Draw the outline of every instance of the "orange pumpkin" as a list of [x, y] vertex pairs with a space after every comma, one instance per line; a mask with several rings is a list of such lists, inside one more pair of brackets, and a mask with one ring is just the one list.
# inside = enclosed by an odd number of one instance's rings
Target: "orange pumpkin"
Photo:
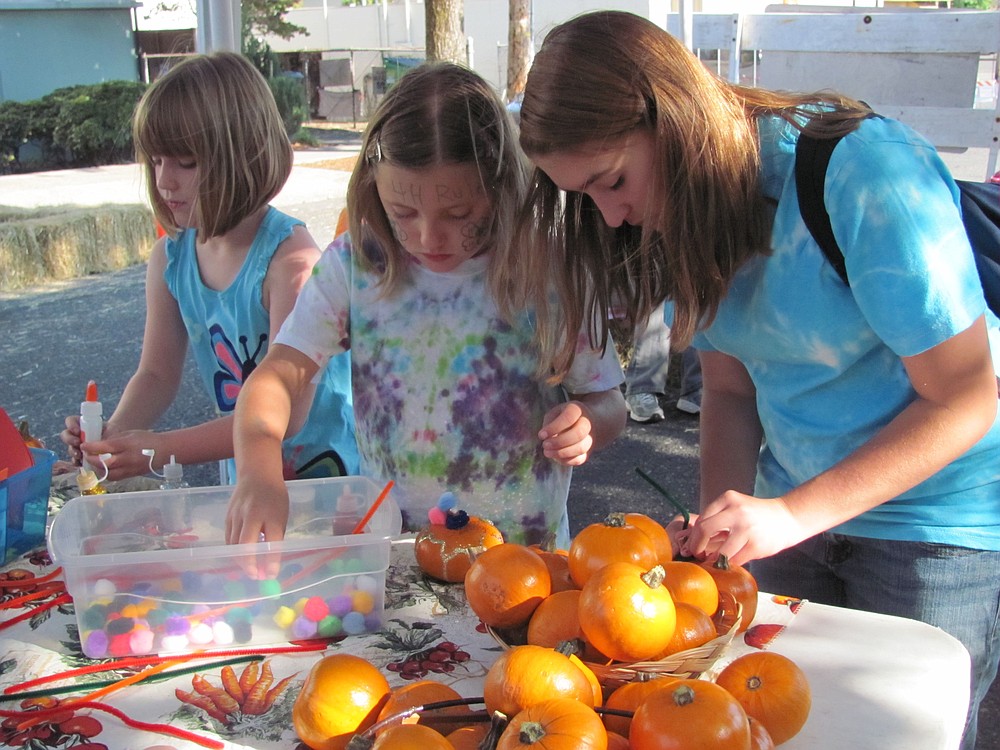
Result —
[[780, 745], [796, 735], [806, 723], [811, 707], [811, 692], [809, 682], [800, 667], [787, 657], [771, 651], [756, 651], [739, 657], [722, 670], [715, 682], [731, 693], [749, 715], [762, 723], [775, 744]]
[[515, 715], [503, 732], [495, 750], [519, 750], [523, 748], [534, 748], [538, 750], [607, 750], [608, 744], [607, 733], [597, 713], [590, 707], [570, 698], [554, 698], [530, 706]]
[[675, 602], [676, 618], [676, 625], [673, 636], [665, 649], [655, 658], [662, 659], [676, 653], [701, 646], [716, 638], [717, 634], [716, 628], [711, 618], [700, 609], [686, 602]]
[[591, 681], [568, 656], [558, 650], [528, 644], [513, 647], [503, 652], [488, 670], [484, 679], [483, 692], [484, 702], [488, 712], [500, 711], [508, 716], [513, 716], [528, 706], [553, 698], [562, 697], [572, 698], [593, 707], [594, 693]]
[[598, 650], [612, 659], [623, 661], [637, 661], [651, 658], [663, 652], [672, 637], [676, 624], [675, 606], [667, 588], [662, 585], [663, 569], [658, 565], [648, 570], [629, 562], [616, 562], [608, 565], [595, 572], [582, 588], [579, 603], [581, 629], [586, 639]]
[[586, 526], [572, 540], [568, 555], [568, 564], [570, 575], [578, 587], [582, 588], [594, 573], [612, 562], [629, 562], [647, 570], [658, 563], [658, 555], [652, 539], [638, 527], [626, 522], [624, 513], [611, 513], [604, 521]]
[[532, 614], [527, 627], [527, 643], [554, 648], [564, 641], [583, 639], [579, 618], [579, 609], [580, 589], [571, 589], [553, 593], [542, 601]]
[[380, 733], [372, 746], [372, 750], [453, 750], [451, 743], [440, 733], [422, 724], [401, 724], [388, 728]]
[[27, 447], [32, 448], [45, 448], [44, 442], [31, 434], [29, 425], [27, 421], [22, 419], [18, 423], [18, 430], [22, 440]]
[[375, 721], [390, 692], [390, 686], [380, 671], [366, 659], [345, 653], [338, 653], [324, 657], [314, 664], [306, 678], [294, 703], [292, 713], [293, 726], [300, 740], [313, 750], [343, 750], [353, 735], [369, 728]]
[[568, 552], [564, 550], [547, 549], [533, 545], [529, 547], [540, 556], [549, 570], [553, 593], [568, 590], [578, 590], [579, 588], [573, 580], [569, 572], [568, 557]]
[[625, 522], [639, 528], [647, 534], [653, 542], [658, 558], [658, 562], [662, 564], [672, 561], [674, 556], [673, 546], [669, 535], [664, 526], [650, 516], [635, 512], [625, 513]]
[[470, 725], [458, 728], [446, 735], [446, 739], [450, 742], [454, 750], [479, 750], [480, 745], [490, 731], [490, 724], [483, 722]]
[[551, 581], [548, 569], [536, 553], [524, 546], [512, 543], [505, 543], [488, 548], [475, 559], [466, 575], [464, 585], [467, 601], [473, 612], [487, 625], [499, 628], [512, 628], [526, 625], [534, 611], [551, 592]]
[[751, 742], [751, 750], [775, 750], [775, 743], [761, 722], [748, 715], [750, 728]]
[[712, 574], [698, 563], [683, 561], [671, 561], [662, 565], [665, 573], [664, 583], [670, 592], [675, 602], [684, 602], [697, 607], [706, 613], [710, 617], [714, 615], [719, 605], [719, 589]]
[[750, 729], [746, 714], [735, 698], [717, 684], [703, 680], [681, 679], [647, 696], [635, 711], [630, 728], [629, 739], [632, 750], [750, 750]]
[[574, 653], [569, 653], [568, 656], [571, 662], [579, 668], [587, 678], [592, 688], [593, 694], [593, 706], [600, 707], [603, 702], [603, 688], [595, 672]]
[[488, 520], [474, 516], [469, 516], [463, 511], [448, 514], [445, 524], [431, 524], [418, 532], [414, 545], [414, 552], [417, 564], [423, 572], [437, 579], [447, 582], [463, 582], [473, 559], [486, 549], [503, 543], [502, 533]]
[[[611, 692], [605, 703], [605, 708], [633, 713], [647, 696], [668, 686], [680, 678], [666, 677], [651, 677], [644, 673], [639, 673], [638, 678], [634, 681], [623, 684]], [[610, 713], [604, 713], [602, 717], [605, 725], [609, 732], [615, 732], [628, 738], [631, 718]]]
[[[461, 700], [462, 696], [452, 687], [430, 679], [422, 679], [393, 689], [377, 718], [379, 722], [417, 707], [442, 701]], [[413, 713], [403, 718], [401, 723], [421, 723], [441, 733], [453, 730], [457, 725], [456, 719], [468, 717], [472, 712], [468, 705], [461, 705], [453, 707], [438, 709], [424, 713]]]
[[564, 591], [556, 592], [544, 599], [532, 615], [526, 630], [526, 643], [554, 648], [567, 641], [573, 641], [577, 646], [577, 654], [588, 661], [602, 663], [608, 661], [607, 657], [594, 648], [585, 638], [580, 627], [579, 616], [580, 589], [572, 589]]
[[726, 632], [734, 620], [737, 605], [742, 608], [741, 621], [737, 632], [744, 632], [749, 628], [755, 616], [758, 603], [758, 588], [755, 580], [750, 572], [741, 566], [730, 564], [726, 555], [721, 555], [713, 562], [700, 563], [715, 579], [720, 594], [719, 607], [715, 615], [717, 628], [722, 632]]
[[622, 735], [615, 732], [607, 732], [608, 746], [607, 744], [608, 750], [630, 750], [630, 747], [628, 739]]

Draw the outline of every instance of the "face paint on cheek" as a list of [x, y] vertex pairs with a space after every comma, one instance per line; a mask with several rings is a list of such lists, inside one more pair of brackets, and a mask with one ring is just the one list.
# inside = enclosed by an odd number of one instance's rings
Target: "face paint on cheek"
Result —
[[462, 245], [463, 249], [466, 253], [479, 251], [483, 242], [487, 235], [488, 224], [485, 218], [477, 222], [471, 221], [462, 226], [461, 233], [463, 240]]
[[389, 221], [390, 227], [394, 236], [399, 243], [405, 243], [408, 239], [408, 235], [396, 221], [390, 218]]

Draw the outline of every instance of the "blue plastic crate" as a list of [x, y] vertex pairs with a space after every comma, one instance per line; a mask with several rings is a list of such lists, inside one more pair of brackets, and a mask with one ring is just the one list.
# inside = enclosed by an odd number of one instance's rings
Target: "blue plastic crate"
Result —
[[33, 466], [9, 477], [0, 483], [0, 547], [3, 551], [3, 562], [9, 562], [18, 555], [45, 544], [47, 512], [53, 466], [57, 456], [52, 450], [31, 448]]

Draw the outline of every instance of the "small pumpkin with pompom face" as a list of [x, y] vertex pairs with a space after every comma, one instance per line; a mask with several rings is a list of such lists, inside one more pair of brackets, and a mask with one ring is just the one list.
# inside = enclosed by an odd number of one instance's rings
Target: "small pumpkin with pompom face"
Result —
[[504, 540], [500, 531], [487, 519], [469, 515], [463, 510], [456, 509], [453, 493], [445, 493], [435, 508], [428, 511], [429, 525], [420, 530], [416, 536], [414, 550], [417, 564], [424, 573], [436, 579], [451, 583], [462, 582], [476, 556], [491, 547], [501, 544]]

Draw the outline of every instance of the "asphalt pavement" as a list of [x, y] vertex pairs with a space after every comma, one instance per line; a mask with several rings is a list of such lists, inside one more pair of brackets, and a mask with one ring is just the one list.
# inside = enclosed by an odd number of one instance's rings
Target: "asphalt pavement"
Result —
[[[89, 379], [97, 381], [106, 416], [110, 415], [139, 358], [145, 314], [143, 266], [0, 295], [0, 330], [4, 331], [0, 357], [0, 404], [13, 419], [27, 418], [33, 432], [62, 458], [67, 457], [58, 436], [66, 416], [77, 413]], [[675, 362], [669, 390], [662, 401], [667, 419], [655, 424], [640, 425], [630, 421], [623, 435], [575, 472], [569, 500], [572, 533], [616, 510], [643, 512], [664, 520], [674, 514], [661, 495], [635, 472], [640, 467], [689, 509], [697, 505], [698, 418], [675, 410], [679, 364]], [[279, 208], [304, 220], [319, 243], [330, 240], [344, 199], [349, 175], [343, 163], [357, 152], [361, 141], [355, 132], [322, 129], [320, 147], [296, 152], [296, 165], [286, 186], [273, 202]], [[144, 196], [140, 172], [134, 164], [0, 177], [0, 205], [29, 207], [66, 204], [143, 203]], [[178, 396], [156, 428], [170, 429], [203, 421], [213, 416], [210, 404], [189, 358]], [[1000, 681], [993, 688], [981, 711], [978, 750], [1000, 750]], [[967, 179], [982, 179], [985, 160], [984, 150], [971, 150], [965, 154], [944, 155], [955, 175]], [[185, 477], [194, 485], [210, 485], [218, 481], [215, 464], [185, 466]]]

